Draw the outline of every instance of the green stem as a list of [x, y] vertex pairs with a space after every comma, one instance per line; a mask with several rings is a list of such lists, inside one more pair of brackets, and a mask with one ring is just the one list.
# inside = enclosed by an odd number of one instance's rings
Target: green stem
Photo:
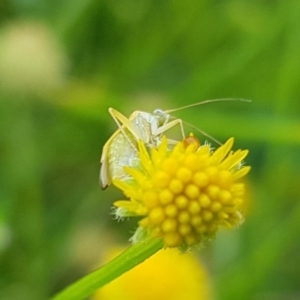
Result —
[[136, 244], [130, 247], [114, 259], [102, 267], [96, 270], [74, 283], [69, 286], [61, 292], [54, 296], [52, 300], [77, 300], [83, 299], [91, 295], [98, 289], [137, 265], [141, 263], [148, 258], [154, 254], [163, 247], [162, 241], [157, 239], [150, 239]]

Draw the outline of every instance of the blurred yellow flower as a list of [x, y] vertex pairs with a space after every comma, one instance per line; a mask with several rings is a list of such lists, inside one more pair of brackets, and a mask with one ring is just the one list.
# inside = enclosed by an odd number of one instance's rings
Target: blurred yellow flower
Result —
[[173, 149], [169, 151], [167, 139], [163, 137], [161, 145], [157, 148], [152, 148], [149, 154], [143, 142], [139, 142], [139, 150], [140, 166], [136, 168], [125, 167], [126, 172], [133, 178], [128, 181], [114, 180], [114, 184], [123, 191], [130, 200], [121, 200], [114, 203], [117, 208], [116, 215], [120, 217], [133, 215], [143, 217], [139, 222], [139, 227], [133, 239], [135, 241], [147, 236], [163, 239], [165, 247], [178, 247], [187, 248], [198, 244], [205, 239], [213, 237], [220, 226], [230, 228], [241, 224], [243, 220], [242, 209], [243, 211], [244, 184], [235, 182], [250, 171], [250, 166], [242, 166], [242, 160], [249, 154], [247, 150], [230, 151], [233, 145], [233, 138], [228, 139], [226, 143], [214, 151], [206, 144], [201, 146], [196, 142], [184, 141], [177, 143]]
[[[199, 260], [193, 255], [188, 253], [182, 254], [178, 249], [166, 249], [160, 251], [148, 259], [143, 263], [137, 266], [102, 288], [97, 291], [92, 298], [92, 300], [182, 300], [207, 300], [212, 299], [210, 282], [205, 268]], [[116, 255], [111, 255], [108, 260], [112, 259]]]
[[0, 35], [0, 87], [14, 92], [25, 93], [34, 93], [43, 94], [47, 91], [52, 90], [61, 86], [65, 79], [65, 72], [67, 65], [66, 58], [58, 42], [53, 35], [48, 27], [39, 22], [25, 21], [15, 21], [2, 28]]

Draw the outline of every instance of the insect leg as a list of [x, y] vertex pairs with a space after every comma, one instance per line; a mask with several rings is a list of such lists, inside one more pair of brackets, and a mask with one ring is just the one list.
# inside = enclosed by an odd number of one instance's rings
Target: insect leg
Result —
[[139, 134], [137, 130], [134, 126], [131, 121], [137, 117], [138, 112], [134, 112], [130, 117], [130, 120], [118, 111], [112, 108], [108, 108], [110, 109], [108, 110], [110, 114], [118, 126], [120, 130], [126, 138], [129, 143], [135, 151], [137, 150], [136, 147], [132, 142], [125, 131], [124, 132], [124, 128], [125, 128], [133, 135], [136, 140], [137, 141], [141, 139], [143, 139]]
[[184, 129], [183, 125], [183, 121], [180, 119], [176, 119], [172, 121], [167, 123], [164, 125], [158, 128], [156, 132], [154, 134], [158, 136], [159, 135], [163, 133], [173, 127], [177, 125], [181, 126], [180, 127], [181, 133], [183, 140], [185, 137]]

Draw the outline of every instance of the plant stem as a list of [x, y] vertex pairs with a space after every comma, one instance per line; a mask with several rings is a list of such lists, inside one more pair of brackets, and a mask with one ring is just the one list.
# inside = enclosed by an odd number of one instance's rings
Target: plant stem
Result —
[[142, 262], [154, 254], [161, 249], [162, 249], [163, 245], [162, 241], [157, 239], [150, 239], [136, 244], [130, 247], [114, 259], [105, 265], [82, 278], [75, 282], [53, 297], [52, 300], [78, 300], [83, 299], [91, 295], [98, 289]]

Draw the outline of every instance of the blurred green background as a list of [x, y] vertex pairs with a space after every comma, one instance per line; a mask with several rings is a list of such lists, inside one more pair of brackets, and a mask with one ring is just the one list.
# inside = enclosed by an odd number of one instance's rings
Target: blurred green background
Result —
[[241, 0], [216, 1], [194, 0], [151, 1], [147, 0], [74, 1], [2, 0], [0, 4], [0, 269], [0, 299], [45, 299], [79, 277], [87, 273], [101, 258], [102, 253], [114, 242], [126, 242], [135, 228], [135, 222], [117, 223], [111, 214], [112, 201], [123, 197], [114, 187], [101, 191], [98, 183], [100, 154], [104, 143], [117, 128], [107, 111], [108, 107], [114, 107], [126, 115], [136, 110], [170, 109], [207, 99], [234, 97], [252, 99], [252, 103], [234, 102], [208, 104], [173, 114], [198, 127], [223, 142], [230, 136], [235, 136], [235, 148], [247, 148], [251, 151], [246, 163], [253, 166], [248, 181], [249, 210], [244, 225], [238, 230], [221, 233], [216, 240], [199, 253], [209, 268], [217, 299], [300, 299], [299, 257], [300, 247], [300, 158], [300, 2], [296, 0], [283, 1]]

